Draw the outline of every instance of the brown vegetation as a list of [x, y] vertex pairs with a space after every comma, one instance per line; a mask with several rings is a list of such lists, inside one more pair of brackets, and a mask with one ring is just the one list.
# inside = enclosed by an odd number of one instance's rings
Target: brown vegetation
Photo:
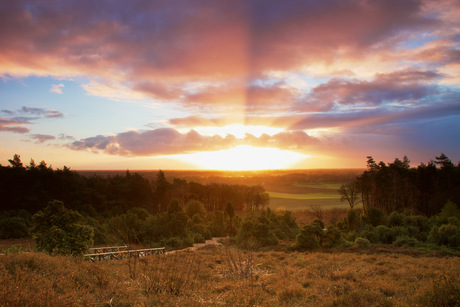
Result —
[[173, 306], [213, 306], [217, 305], [240, 306], [244, 305], [271, 306], [344, 306], [454, 306], [460, 304], [460, 258], [419, 252], [390, 246], [376, 246], [366, 249], [349, 248], [326, 253], [319, 252], [315, 253], [289, 252], [285, 247], [292, 242], [284, 242], [274, 249], [267, 248], [262, 251], [241, 251], [223, 246], [207, 246], [197, 250], [158, 256], [152, 256], [130, 261], [114, 261], [98, 263], [89, 263], [75, 258], [58, 256], [54, 257], [39, 253], [19, 254], [11, 253], [0, 257], [0, 300], [3, 306], [63, 306], [101, 305], [112, 306], [166, 305]]

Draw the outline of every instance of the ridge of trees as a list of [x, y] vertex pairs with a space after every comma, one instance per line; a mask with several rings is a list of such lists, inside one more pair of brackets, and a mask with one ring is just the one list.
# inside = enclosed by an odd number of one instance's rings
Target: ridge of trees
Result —
[[376, 208], [389, 215], [393, 211], [402, 212], [406, 210], [410, 210], [429, 217], [438, 214], [448, 200], [460, 205], [460, 164], [454, 165], [444, 153], [426, 164], [422, 163], [417, 167], [410, 167], [410, 160], [405, 156], [401, 161], [398, 157], [392, 163], [376, 162], [371, 155], [367, 157], [367, 169], [353, 182], [342, 185], [338, 192], [342, 195], [342, 200], [346, 200], [352, 208], [361, 202], [365, 212], [371, 208]]
[[59, 200], [65, 203], [67, 207], [92, 216], [96, 214], [111, 214], [115, 211], [123, 212], [136, 207], [144, 208], [151, 213], [165, 212], [172, 198], [176, 198], [183, 206], [190, 200], [197, 200], [203, 203], [207, 211], [224, 210], [227, 203], [231, 202], [236, 211], [255, 211], [263, 209], [268, 205], [269, 197], [262, 185], [247, 186], [249, 185], [217, 183], [202, 184], [194, 182], [188, 182], [184, 179], [174, 178], [172, 182], [167, 181], [162, 170], [157, 173], [155, 180], [149, 181], [140, 174], [127, 171], [125, 174], [112, 176], [102, 176], [95, 174], [88, 176], [83, 176], [67, 167], [60, 169], [54, 170], [42, 160], [38, 165], [31, 159], [29, 166], [24, 166], [19, 155], [16, 154], [9, 162], [10, 166], [0, 166], [0, 185], [2, 189], [1, 210], [25, 210], [34, 213], [44, 208], [49, 201]]

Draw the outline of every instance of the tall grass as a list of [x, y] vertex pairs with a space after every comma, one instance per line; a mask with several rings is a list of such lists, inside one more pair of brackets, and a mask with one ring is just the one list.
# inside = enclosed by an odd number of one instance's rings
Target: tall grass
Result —
[[0, 257], [0, 306], [205, 306], [432, 306], [460, 306], [460, 258], [412, 251], [392, 246], [381, 248], [372, 246], [362, 250], [358, 248], [337, 250], [324, 253], [305, 253], [267, 248], [263, 251], [241, 251], [222, 246], [207, 246], [194, 251], [152, 256], [138, 259], [135, 267], [131, 264], [131, 272], [127, 260], [90, 263], [75, 258], [53, 257], [38, 253], [22, 254], [12, 253]]

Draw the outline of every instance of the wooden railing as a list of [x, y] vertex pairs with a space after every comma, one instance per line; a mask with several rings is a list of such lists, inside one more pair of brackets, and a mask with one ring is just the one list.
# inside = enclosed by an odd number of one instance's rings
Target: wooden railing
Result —
[[123, 245], [123, 246], [102, 247], [95, 247], [91, 248], [88, 250], [88, 254], [94, 254], [101, 253], [114, 252], [118, 251], [127, 250], [127, 246]]
[[[124, 250], [119, 250], [121, 249], [116, 250], [117, 247], [112, 247], [94, 248], [94, 251], [99, 251], [99, 249], [104, 252], [98, 252], [85, 254], [84, 257], [88, 259], [93, 262], [97, 261], [112, 260], [119, 260], [131, 258], [137, 258], [144, 257], [150, 255], [165, 254], [165, 247], [158, 248], [154, 248], [133, 250], [126, 250], [126, 245]], [[104, 250], [111, 250], [113, 251], [103, 251]]]

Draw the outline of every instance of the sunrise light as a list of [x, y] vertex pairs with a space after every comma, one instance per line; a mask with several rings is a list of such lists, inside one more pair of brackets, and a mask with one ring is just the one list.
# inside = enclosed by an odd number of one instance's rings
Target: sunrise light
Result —
[[308, 155], [302, 154], [287, 150], [282, 150], [275, 148], [256, 147], [245, 145], [241, 145], [231, 149], [218, 151], [202, 152], [186, 155], [181, 155], [180, 159], [194, 164], [199, 168], [207, 169], [236, 171], [243, 170], [256, 170], [283, 169], [292, 168], [293, 165], [309, 158]]

